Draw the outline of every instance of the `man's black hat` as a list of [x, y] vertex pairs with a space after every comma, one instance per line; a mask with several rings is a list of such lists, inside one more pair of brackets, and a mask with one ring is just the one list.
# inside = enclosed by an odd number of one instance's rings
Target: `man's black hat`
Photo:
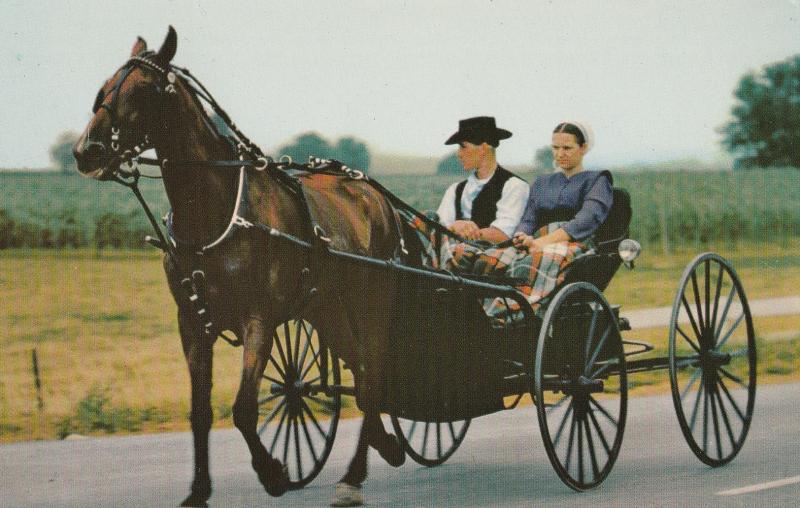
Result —
[[495, 147], [499, 146], [499, 141], [511, 137], [512, 133], [503, 129], [497, 128], [494, 117], [481, 116], [465, 119], [459, 121], [459, 129], [445, 143], [446, 145], [453, 144], [458, 144], [465, 141], [475, 144], [480, 144], [485, 142]]

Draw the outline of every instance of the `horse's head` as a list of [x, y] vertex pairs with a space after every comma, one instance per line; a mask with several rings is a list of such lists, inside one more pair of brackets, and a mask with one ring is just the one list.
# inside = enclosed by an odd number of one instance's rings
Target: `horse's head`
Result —
[[79, 171], [85, 176], [102, 180], [110, 178], [120, 163], [128, 160], [139, 152], [152, 146], [155, 137], [163, 127], [162, 117], [163, 102], [175, 89], [176, 76], [170, 69], [170, 62], [176, 52], [177, 38], [175, 30], [170, 26], [165, 40], [158, 52], [148, 51], [146, 42], [140, 38], [134, 43], [129, 60], [99, 89], [93, 108], [93, 116], [73, 149]]

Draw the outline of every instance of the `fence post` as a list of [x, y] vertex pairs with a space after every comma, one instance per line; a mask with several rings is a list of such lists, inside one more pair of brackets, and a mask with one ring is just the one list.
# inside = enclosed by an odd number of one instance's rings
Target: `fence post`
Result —
[[43, 400], [41, 390], [41, 384], [38, 361], [37, 352], [36, 348], [33, 348], [31, 352], [32, 356], [32, 367], [34, 379], [35, 389], [36, 387], [37, 405], [40, 412], [43, 408]]

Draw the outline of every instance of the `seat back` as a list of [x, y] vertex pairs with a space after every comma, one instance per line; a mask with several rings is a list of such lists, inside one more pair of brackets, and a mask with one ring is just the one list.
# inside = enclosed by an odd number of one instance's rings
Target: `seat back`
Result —
[[595, 236], [598, 247], [598, 251], [603, 253], [616, 252], [620, 242], [628, 236], [629, 232], [629, 227], [632, 215], [631, 202], [628, 192], [624, 189], [615, 187], [613, 190], [613, 204], [605, 221], [598, 229]]
[[580, 281], [590, 282], [602, 291], [607, 287], [622, 262], [617, 251], [620, 242], [628, 236], [630, 222], [632, 215], [630, 197], [627, 191], [621, 188], [613, 188], [613, 204], [605, 221], [598, 229], [595, 236], [595, 242], [597, 246], [597, 254], [584, 256], [577, 259], [567, 267], [563, 284]]

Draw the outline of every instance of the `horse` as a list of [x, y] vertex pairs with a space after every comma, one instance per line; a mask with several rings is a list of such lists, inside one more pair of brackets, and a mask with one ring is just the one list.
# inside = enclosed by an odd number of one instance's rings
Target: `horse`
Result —
[[[309, 216], [314, 218], [314, 229], [330, 248], [386, 260], [396, 258], [401, 239], [396, 212], [381, 191], [364, 181], [327, 174], [305, 175], [301, 200], [276, 170], [251, 164], [242, 173], [247, 185], [243, 196], [238, 197], [240, 174], [207, 161], [245, 159], [235, 146], [214, 128], [198, 97], [203, 93], [187, 79], [187, 71], [171, 64], [177, 48], [177, 35], [172, 26], [158, 51], [150, 51], [142, 37], [135, 41], [129, 58], [98, 91], [91, 119], [73, 149], [79, 173], [96, 180], [114, 180], [129, 157], [153, 148], [162, 166], [163, 185], [173, 213], [168, 227], [172, 234], [163, 263], [169, 288], [177, 306], [179, 333], [191, 380], [191, 425], [194, 449], [194, 474], [190, 492], [180, 506], [206, 506], [212, 492], [207, 441], [213, 417], [211, 403], [213, 345], [222, 329], [232, 332], [243, 348], [241, 382], [232, 409], [233, 421], [248, 445], [254, 470], [267, 493], [278, 497], [288, 490], [289, 478], [286, 466], [269, 454], [257, 435], [259, 385], [273, 345], [273, 332], [278, 324], [296, 316], [310, 322], [354, 375], [356, 402], [364, 414], [357, 445], [347, 470], [335, 488], [333, 506], [355, 506], [363, 503], [361, 487], [367, 475], [367, 448], [372, 445], [387, 462], [397, 467], [405, 461], [405, 452], [396, 436], [387, 432], [379, 416], [384, 381], [382, 365], [389, 335], [385, 315], [388, 308], [391, 281], [386, 273], [331, 259], [322, 249], [304, 251], [286, 242], [278, 242], [260, 229], [243, 225], [236, 212], [239, 201], [246, 200], [250, 219], [300, 238], [309, 238]], [[185, 288], [188, 273], [204, 272], [203, 291], [213, 318], [214, 332], [210, 334], [198, 317]], [[310, 266], [316, 294], [298, 307], [298, 278]]]

